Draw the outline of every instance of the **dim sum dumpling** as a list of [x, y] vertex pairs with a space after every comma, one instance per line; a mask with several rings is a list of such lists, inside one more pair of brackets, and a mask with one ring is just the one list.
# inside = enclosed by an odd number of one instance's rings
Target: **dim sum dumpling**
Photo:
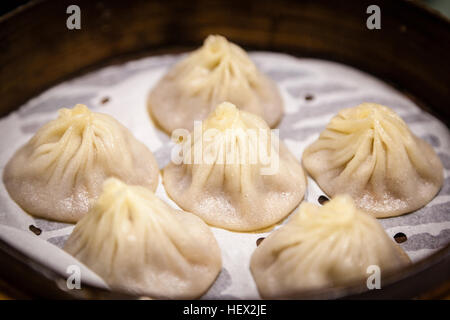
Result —
[[430, 145], [413, 134], [403, 120], [389, 108], [373, 103], [364, 103], [356, 107], [345, 109], [332, 119], [318, 139], [303, 152], [303, 164], [308, 173], [316, 180], [319, 185], [328, 195], [333, 196], [339, 193], [348, 193], [354, 198], [358, 206], [377, 217], [389, 217], [411, 212], [425, 205], [437, 194], [443, 183], [443, 167], [440, 160]]
[[184, 143], [183, 159], [178, 163], [172, 161], [163, 169], [163, 182], [170, 197], [182, 208], [198, 215], [210, 225], [238, 231], [248, 231], [267, 227], [279, 221], [292, 211], [303, 198], [306, 187], [306, 179], [301, 165], [261, 118], [253, 114], [237, 109], [232, 103], [224, 102], [202, 123], [198, 131], [197, 126]]
[[76, 222], [89, 210], [91, 200], [96, 198], [100, 192], [103, 181], [109, 177], [117, 177], [128, 183], [145, 186], [154, 191], [158, 183], [159, 169], [153, 154], [123, 126], [109, 115], [91, 112], [85, 105], [77, 105], [72, 109], [60, 108], [58, 118], [41, 127], [31, 140], [18, 150], [6, 165], [3, 178], [6, 187], [11, 197], [27, 212], [38, 217], [65, 222]]
[[190, 213], [174, 209], [161, 200], [151, 191], [144, 187], [127, 185], [115, 178], [111, 178], [105, 181], [102, 193], [90, 211], [78, 223], [63, 248], [98, 274], [113, 288], [139, 295], [143, 295], [155, 298], [186, 299], [199, 297], [211, 286], [221, 269], [221, 253], [215, 238], [208, 226], [199, 218]]
[[230, 101], [241, 109], [259, 115], [272, 127], [278, 123], [283, 113], [283, 103], [275, 83], [259, 71], [243, 49], [221, 36], [209, 36], [204, 42], [202, 47], [174, 66], [158, 83], [149, 95], [148, 108], [150, 113], [162, 129], [169, 133], [176, 129], [181, 128], [193, 130], [194, 120], [204, 120], [214, 109], [220, 103], [224, 101]]
[[261, 296], [266, 299], [281, 298], [294, 298], [303, 292], [327, 287], [352, 285], [360, 281], [366, 282], [369, 275], [367, 270], [370, 265], [379, 266], [382, 276], [410, 264], [410, 259], [402, 249], [389, 237], [376, 219], [356, 207], [351, 197], [347, 195], [338, 195], [323, 206], [304, 202], [286, 224], [267, 237], [255, 250], [251, 258], [250, 268]]

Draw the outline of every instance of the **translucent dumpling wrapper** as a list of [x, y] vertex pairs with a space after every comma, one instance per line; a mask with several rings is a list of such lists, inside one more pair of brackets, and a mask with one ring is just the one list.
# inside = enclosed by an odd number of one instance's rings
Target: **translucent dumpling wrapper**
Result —
[[399, 215], [413, 211], [427, 204], [437, 194], [443, 183], [443, 167], [439, 158], [429, 144], [413, 134], [403, 120], [395, 113], [387, 107], [372, 103], [364, 103], [356, 107], [341, 110], [330, 122], [317, 140], [306, 149], [303, 154], [303, 164], [306, 170], [320, 186], [324, 192], [331, 196], [341, 193], [348, 193], [354, 198], [358, 206], [377, 217], [387, 217]]
[[230, 101], [241, 109], [259, 115], [273, 128], [280, 120], [283, 112], [283, 103], [277, 87], [274, 82], [258, 70], [245, 51], [221, 36], [209, 36], [204, 42], [203, 46], [175, 65], [168, 72], [157, 84], [151, 92], [148, 101], [148, 109], [153, 118], [162, 129], [169, 133], [176, 129], [181, 128], [193, 130], [194, 120], [204, 120], [215, 108], [219, 103]]
[[154, 298], [177, 299], [190, 299], [199, 297], [212, 285], [221, 269], [221, 256], [220, 249], [209, 227], [198, 217], [190, 213], [174, 209], [161, 200], [149, 189], [139, 186], [131, 186], [111, 177], [104, 184], [103, 191], [93, 207], [78, 223], [66, 243], [64, 249], [103, 278], [111, 288], [134, 294]]
[[134, 137], [130, 131], [109, 115], [92, 112], [84, 105], [77, 105], [72, 109], [60, 108], [58, 118], [41, 127], [29, 141], [16, 152], [5, 167], [3, 179], [10, 196], [27, 212], [37, 217], [66, 222], [76, 222], [89, 210], [91, 203], [99, 194], [104, 180], [109, 177], [117, 177], [128, 183], [139, 185], [155, 190], [158, 183], [159, 171], [157, 163], [151, 151]]
[[[389, 237], [376, 219], [356, 207], [351, 197], [347, 195], [338, 195], [323, 206], [305, 202], [301, 204], [299, 209], [286, 224], [268, 236], [255, 250], [251, 258], [250, 268], [261, 296], [266, 299], [289, 298], [299, 297], [303, 294], [319, 289], [359, 284], [367, 284], [368, 278], [376, 272], [380, 270], [380, 285], [383, 286], [383, 277], [410, 264], [410, 259], [402, 249]], [[369, 284], [376, 284], [375, 280]]]
[[306, 179], [301, 165], [261, 118], [253, 114], [238, 109], [233, 104], [226, 102], [218, 106], [216, 110], [189, 135], [183, 138], [180, 160], [173, 159], [163, 170], [163, 182], [170, 197], [183, 209], [195, 213], [210, 225], [232, 230], [243, 231], [257, 230], [275, 224], [291, 212], [302, 200], [306, 187]]

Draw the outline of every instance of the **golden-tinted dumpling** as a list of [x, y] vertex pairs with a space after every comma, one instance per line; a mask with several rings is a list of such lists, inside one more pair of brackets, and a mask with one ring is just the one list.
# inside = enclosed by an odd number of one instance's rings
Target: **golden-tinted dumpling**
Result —
[[231, 230], [248, 231], [271, 226], [289, 214], [303, 198], [306, 187], [306, 179], [301, 165], [261, 118], [253, 114], [237, 109], [233, 104], [226, 102], [220, 105], [206, 120], [187, 137], [183, 147], [183, 158], [177, 163], [173, 161], [164, 168], [163, 181], [169, 196], [182, 208], [196, 214], [209, 224]]
[[371, 266], [378, 267], [382, 277], [387, 274], [410, 264], [409, 256], [389, 237], [376, 219], [356, 207], [351, 197], [347, 195], [338, 195], [323, 206], [305, 202], [301, 204], [299, 209], [286, 224], [268, 236], [255, 250], [251, 258], [250, 268], [261, 296], [266, 299], [283, 298], [294, 298], [306, 292], [317, 289], [348, 285], [357, 283], [366, 284], [369, 276], [373, 273]]
[[358, 206], [377, 217], [386, 217], [399, 215], [413, 211], [425, 205], [437, 194], [443, 183], [443, 168], [440, 160], [430, 145], [413, 134], [403, 120], [395, 113], [387, 107], [372, 103], [364, 103], [356, 107], [345, 109], [332, 119], [318, 139], [303, 152], [303, 164], [308, 173], [315, 179], [324, 192], [331, 196], [341, 193], [348, 193], [354, 198]]
[[104, 184], [103, 191], [93, 207], [78, 223], [63, 248], [102, 277], [111, 288], [154, 298], [185, 299], [197, 298], [203, 294], [215, 280], [221, 269], [221, 256], [220, 249], [210, 229], [201, 219], [190, 213], [174, 209], [161, 200], [149, 189], [139, 186], [131, 186], [111, 177]]
[[117, 177], [128, 183], [145, 186], [154, 191], [158, 183], [159, 170], [155, 159], [150, 150], [133, 136], [130, 131], [109, 115], [91, 112], [85, 105], [77, 105], [72, 109], [60, 109], [58, 118], [41, 127], [31, 140], [18, 150], [6, 165], [3, 178], [6, 187], [11, 197], [27, 212], [38, 217], [67, 222], [76, 222], [88, 211], [92, 200], [96, 198], [100, 192], [104, 180], [109, 177]]
[[275, 84], [257, 69], [244, 50], [220, 36], [209, 36], [205, 41], [202, 47], [192, 53], [172, 68], [168, 72], [153, 89], [149, 96], [148, 107], [150, 113], [162, 129], [169, 133], [178, 128], [193, 129], [194, 120], [204, 120], [215, 108], [218, 104], [228, 100], [243, 110], [259, 115], [272, 127], [278, 123], [283, 113], [283, 105], [281, 97]]

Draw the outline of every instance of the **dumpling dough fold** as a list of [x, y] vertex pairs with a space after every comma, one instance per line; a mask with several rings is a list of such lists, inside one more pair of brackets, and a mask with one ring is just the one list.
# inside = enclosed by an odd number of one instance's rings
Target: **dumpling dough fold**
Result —
[[151, 151], [134, 137], [130, 131], [109, 115], [92, 112], [85, 106], [78, 104], [72, 109], [60, 108], [58, 118], [51, 121], [39, 129], [32, 139], [17, 151], [7, 164], [4, 171], [3, 180], [10, 195], [23, 209], [34, 216], [65, 222], [76, 222], [89, 210], [91, 203], [99, 194], [104, 180], [109, 177], [117, 177], [128, 183], [145, 186], [154, 191], [158, 183], [159, 173], [158, 165]]
[[151, 191], [144, 187], [127, 185], [113, 177], [105, 181], [102, 193], [93, 207], [78, 223], [66, 243], [64, 249], [103, 278], [111, 288], [125, 291], [133, 294], [147, 296], [152, 298], [189, 299], [200, 297], [212, 284], [221, 270], [221, 256], [220, 249], [210, 229], [201, 219], [190, 213], [174, 209], [161, 200]]
[[409, 256], [389, 237], [376, 219], [370, 215], [358, 209], [349, 195], [338, 195], [321, 207], [311, 203], [302, 203], [299, 209], [286, 224], [268, 236], [255, 250], [251, 258], [250, 268], [261, 296], [266, 299], [285, 298], [293, 298], [309, 291], [324, 288], [351, 285], [358, 283], [364, 284], [372, 273], [367, 272], [369, 266], [379, 266], [381, 273], [381, 284], [386, 274], [397, 270], [410, 264]]
[[182, 208], [199, 216], [210, 225], [238, 231], [251, 231], [271, 226], [289, 214], [302, 200], [306, 187], [306, 179], [301, 165], [261, 118], [253, 114], [238, 109], [233, 104], [226, 102], [219, 105], [215, 111], [197, 128], [188, 136], [183, 146], [183, 160], [179, 163], [171, 162], [163, 169], [163, 182], [170, 197]]
[[259, 71], [243, 49], [221, 36], [214, 36], [210, 35], [204, 42], [203, 46], [175, 65], [168, 72], [157, 84], [150, 93], [148, 100], [148, 109], [153, 118], [162, 129], [169, 133], [176, 129], [183, 128], [189, 130], [193, 130], [194, 120], [204, 120], [220, 102], [230, 101], [241, 109], [259, 115], [273, 128], [280, 120], [283, 112], [283, 105], [281, 97], [275, 83]]
[[413, 211], [427, 204], [437, 194], [443, 183], [443, 167], [439, 158], [429, 144], [413, 134], [403, 120], [389, 108], [373, 103], [364, 103], [356, 107], [341, 110], [330, 122], [317, 140], [303, 152], [303, 164], [306, 170], [317, 182], [324, 192], [331, 196], [341, 193], [348, 193], [353, 197], [359, 207], [379, 218], [399, 215]]

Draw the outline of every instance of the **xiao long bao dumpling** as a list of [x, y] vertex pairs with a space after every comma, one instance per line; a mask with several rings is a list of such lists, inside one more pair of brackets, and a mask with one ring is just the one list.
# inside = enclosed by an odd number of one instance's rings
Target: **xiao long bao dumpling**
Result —
[[373, 103], [364, 103], [356, 107], [345, 109], [332, 119], [318, 139], [303, 152], [303, 163], [306, 170], [317, 182], [324, 192], [331, 196], [341, 193], [348, 193], [353, 197], [359, 207], [377, 217], [387, 217], [399, 215], [413, 211], [425, 205], [437, 194], [443, 183], [443, 167], [440, 160], [430, 145], [413, 134], [403, 120], [389, 108]]
[[303, 198], [306, 187], [306, 179], [301, 165], [261, 118], [253, 114], [239, 110], [231, 103], [225, 102], [218, 106], [216, 110], [188, 136], [183, 144], [182, 158], [167, 165], [163, 171], [163, 182], [170, 197], [183, 209], [195, 213], [210, 225], [238, 231], [248, 231], [260, 229], [275, 224], [291, 212]]
[[102, 184], [107, 177], [117, 177], [128, 183], [145, 186], [154, 191], [158, 182], [159, 170], [155, 159], [150, 150], [133, 136], [130, 131], [109, 115], [91, 112], [85, 105], [77, 105], [72, 109], [60, 108], [58, 118], [41, 127], [32, 139], [15, 153], [6, 166], [3, 177], [5, 185], [11, 197], [27, 212], [38, 217], [65, 222], [76, 222], [88, 211], [91, 201], [96, 198], [101, 191]]
[[302, 203], [299, 209], [284, 226], [274, 232], [261, 243], [255, 250], [251, 258], [250, 268], [261, 296], [266, 299], [283, 298], [293, 298], [302, 293], [316, 289], [356, 284], [357, 282], [366, 283], [367, 279], [372, 273], [368, 271], [368, 267], [374, 265], [379, 267], [381, 272], [381, 281], [386, 274], [406, 266], [410, 264], [410, 259], [402, 249], [389, 237], [376, 219], [370, 215], [358, 209], [349, 195], [338, 195], [321, 207], [311, 203]]
[[111, 178], [105, 181], [102, 193], [93, 207], [78, 223], [65, 245], [64, 250], [92, 269], [106, 281], [111, 288], [123, 290], [132, 294], [148, 296], [152, 298], [188, 299], [200, 297], [215, 280], [221, 269], [221, 256], [220, 249], [210, 229], [201, 219], [190, 213], [174, 209], [161, 200], [151, 191], [144, 187], [127, 185], [115, 178]]
[[162, 129], [169, 133], [178, 128], [193, 129], [194, 120], [203, 120], [211, 113], [218, 104], [224, 101], [230, 101], [241, 109], [259, 115], [273, 128], [280, 120], [283, 112], [283, 105], [281, 97], [275, 84], [257, 69], [244, 50], [221, 36], [209, 36], [204, 42], [202, 47], [177, 64], [162, 78], [149, 95], [148, 108], [150, 113]]

